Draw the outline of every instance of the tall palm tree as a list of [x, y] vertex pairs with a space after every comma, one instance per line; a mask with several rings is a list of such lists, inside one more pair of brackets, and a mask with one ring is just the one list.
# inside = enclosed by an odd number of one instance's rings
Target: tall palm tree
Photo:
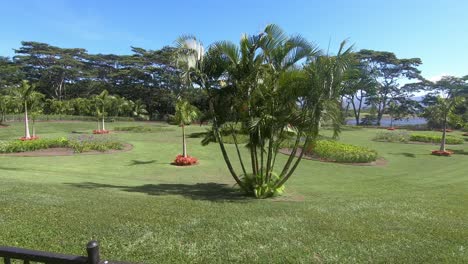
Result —
[[[103, 90], [100, 94], [95, 96], [94, 98], [95, 102], [95, 113], [97, 117], [98, 121], [98, 130], [106, 131], [105, 126], [106, 107], [109, 95], [109, 94], [107, 90]], [[99, 126], [99, 120], [101, 121], [102, 127], [101, 129]]]
[[197, 119], [199, 115], [199, 111], [196, 107], [192, 105], [187, 101], [179, 99], [176, 105], [176, 112], [174, 118], [175, 122], [181, 126], [182, 132], [183, 157], [187, 157], [187, 149], [186, 142], [185, 125], [186, 125], [191, 123]]
[[23, 105], [25, 118], [24, 122], [25, 126], [25, 134], [24, 138], [27, 139], [31, 139], [30, 131], [29, 127], [28, 106], [29, 103], [36, 97], [37, 97], [35, 91], [34, 93], [35, 88], [35, 85], [31, 85], [27, 80], [23, 80], [19, 88], [15, 90], [15, 96], [21, 103]]

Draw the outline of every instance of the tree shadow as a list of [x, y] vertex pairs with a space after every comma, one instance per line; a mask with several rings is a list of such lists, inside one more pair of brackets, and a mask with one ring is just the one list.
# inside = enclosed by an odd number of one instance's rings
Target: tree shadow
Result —
[[190, 134], [187, 136], [190, 138], [204, 138], [207, 134], [207, 132], [194, 132]]
[[399, 155], [411, 158], [416, 158], [416, 155], [414, 153], [403, 152], [399, 153], [388, 153], [394, 155]]
[[142, 165], [151, 164], [156, 162], [156, 160], [150, 160], [146, 161], [140, 160], [131, 160], [129, 165], [128, 166]]
[[451, 150], [454, 154], [461, 155], [468, 155], [468, 151], [457, 149], [459, 150], [452, 150], [451, 148], [450, 152]]
[[194, 200], [203, 200], [216, 202], [231, 201], [248, 201], [254, 199], [244, 195], [241, 191], [226, 184], [212, 183], [197, 183], [192, 185], [186, 184], [148, 184], [137, 186], [129, 186], [105, 184], [89, 182], [84, 182], [82, 183], [65, 183], [68, 185], [79, 188], [90, 189], [97, 189], [104, 188], [117, 189], [128, 192], [136, 192], [154, 196], [175, 195], [179, 195]]
[[24, 171], [24, 170], [23, 168], [19, 168], [7, 167], [0, 166], [0, 170], [13, 171]]

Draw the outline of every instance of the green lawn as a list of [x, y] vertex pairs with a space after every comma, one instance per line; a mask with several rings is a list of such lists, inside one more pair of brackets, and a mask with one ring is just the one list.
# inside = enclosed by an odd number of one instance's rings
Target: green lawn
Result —
[[[115, 136], [134, 145], [133, 151], [103, 155], [81, 155], [57, 157], [22, 157], [0, 156], [0, 244], [73, 254], [84, 254], [84, 245], [91, 239], [100, 240], [103, 256], [108, 259], [148, 263], [444, 263], [468, 263], [468, 144], [450, 147], [464, 153], [447, 158], [428, 155], [438, 146], [375, 142], [370, 140], [378, 133], [375, 129], [346, 129], [340, 137], [343, 141], [376, 149], [389, 163], [383, 167], [370, 167], [303, 161], [286, 187], [286, 195], [278, 199], [257, 200], [246, 198], [231, 188], [234, 182], [228, 173], [217, 145], [200, 146], [200, 138], [189, 138], [188, 153], [200, 159], [200, 165], [193, 167], [176, 167], [169, 164], [181, 150], [181, 138], [177, 126], [149, 133], [120, 133]], [[67, 123], [39, 123], [37, 132], [46, 138], [67, 135], [73, 131], [91, 131], [96, 124], [92, 122], [71, 122]], [[21, 137], [22, 125], [14, 122], [10, 127], [0, 129], [0, 140]], [[191, 125], [189, 132], [202, 132], [205, 128]], [[131, 125], [135, 123], [115, 123], [108, 127]], [[144, 124], [152, 127], [164, 124]]]

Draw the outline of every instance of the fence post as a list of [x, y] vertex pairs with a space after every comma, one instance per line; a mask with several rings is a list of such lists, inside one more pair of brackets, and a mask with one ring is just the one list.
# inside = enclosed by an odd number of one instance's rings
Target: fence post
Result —
[[98, 242], [93, 240], [93, 241], [88, 242], [87, 247], [88, 263], [91, 264], [99, 264], [100, 260], [99, 251], [99, 246]]

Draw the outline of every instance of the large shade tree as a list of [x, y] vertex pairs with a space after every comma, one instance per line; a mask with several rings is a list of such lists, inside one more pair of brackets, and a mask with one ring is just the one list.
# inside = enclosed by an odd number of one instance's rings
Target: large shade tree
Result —
[[409, 98], [415, 90], [413, 89], [418, 86], [405, 85], [401, 85], [402, 80], [422, 80], [418, 67], [422, 64], [421, 60], [418, 58], [413, 58], [405, 59], [399, 58], [393, 53], [384, 51], [362, 50], [356, 53], [356, 57], [360, 60], [361, 67], [366, 70], [366, 71], [378, 84], [376, 91], [368, 99], [367, 103], [376, 107], [377, 111], [377, 125], [380, 125], [382, 118], [388, 107], [390, 102], [394, 102], [400, 98]]

